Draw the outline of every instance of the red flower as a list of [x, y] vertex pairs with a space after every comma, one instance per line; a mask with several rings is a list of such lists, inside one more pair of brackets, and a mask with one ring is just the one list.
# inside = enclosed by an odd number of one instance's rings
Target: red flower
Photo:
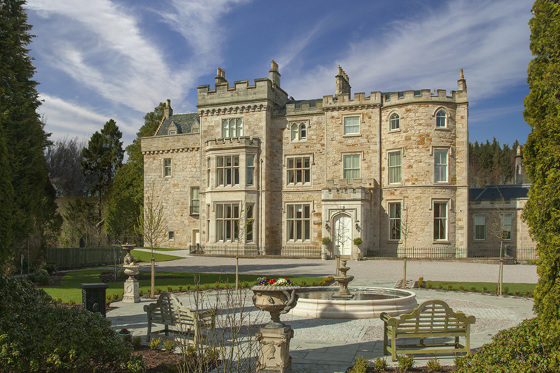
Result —
[[269, 279], [268, 283], [270, 284], [274, 284], [276, 281], [276, 279], [272, 278], [273, 279]]

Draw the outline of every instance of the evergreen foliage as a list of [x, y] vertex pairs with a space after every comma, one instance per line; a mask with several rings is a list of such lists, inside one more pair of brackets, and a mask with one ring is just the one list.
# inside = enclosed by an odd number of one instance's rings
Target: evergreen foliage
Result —
[[61, 223], [60, 216], [56, 213], [55, 192], [48, 177], [44, 151], [49, 142], [41, 121], [36, 111], [40, 104], [36, 87], [37, 83], [32, 80], [35, 69], [26, 47], [33, 37], [29, 32], [32, 28], [27, 22], [27, 17], [23, 8], [24, 0], [5, 0], [0, 2], [0, 124], [4, 132], [7, 155], [2, 167], [9, 172], [13, 193], [13, 208], [11, 216], [1, 223], [12, 227], [12, 242], [9, 256], [19, 256], [25, 245], [25, 254], [29, 253], [35, 261], [41, 261], [45, 245], [56, 235]]
[[122, 242], [141, 243], [138, 222], [142, 208], [138, 208], [143, 205], [144, 174], [143, 161], [143, 156], [141, 152], [141, 138], [154, 135], [162, 119], [165, 103], [161, 103], [151, 112], [147, 113], [144, 117], [144, 124], [137, 133], [137, 138], [126, 149], [128, 156], [128, 161], [117, 171], [108, 200], [106, 223], [107, 233], [115, 237]]
[[[549, 343], [556, 346], [560, 344], [560, 163], [560, 5], [559, 1], [536, 0], [532, 9], [533, 17], [529, 23], [531, 30], [531, 49], [534, 57], [528, 67], [528, 80], [530, 91], [524, 102], [525, 107], [524, 118], [532, 128], [524, 150], [524, 159], [528, 175], [532, 182], [529, 194], [529, 199], [523, 215], [529, 225], [531, 234], [536, 241], [539, 259], [537, 268], [539, 279], [534, 296], [534, 306], [543, 330], [548, 330]], [[553, 355], [553, 365], [560, 367], [560, 353], [557, 348]]]
[[488, 140], [480, 144], [477, 142], [469, 144], [469, 187], [473, 188], [482, 187], [489, 185], [497, 185], [510, 184], [514, 182], [513, 173], [514, 175], [515, 157], [519, 143], [516, 139], [511, 149], [508, 144], [500, 145], [498, 141], [494, 138], [491, 144]]
[[91, 180], [86, 178], [82, 172], [82, 152], [85, 146], [78, 138], [70, 139], [66, 138], [57, 141], [49, 146], [46, 151], [46, 159], [49, 176], [56, 190], [57, 196], [65, 197], [69, 196], [74, 197], [79, 197], [86, 196], [88, 190], [91, 190]]

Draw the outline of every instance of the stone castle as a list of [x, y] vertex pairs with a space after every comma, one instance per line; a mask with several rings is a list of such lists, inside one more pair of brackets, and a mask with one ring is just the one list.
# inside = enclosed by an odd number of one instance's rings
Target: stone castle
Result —
[[[198, 86], [198, 109], [196, 113], [174, 114], [168, 99], [161, 123], [154, 136], [142, 139], [145, 198], [162, 205], [168, 232], [160, 247], [196, 248], [208, 253], [252, 255], [345, 256], [357, 259], [366, 255], [391, 256], [408, 255], [406, 250], [415, 250], [428, 257], [468, 257], [478, 250], [499, 246], [500, 236], [507, 237], [507, 244], [514, 247], [520, 242], [534, 247], [520, 217], [520, 211], [524, 204], [523, 185], [512, 186], [517, 192], [497, 188], [494, 194], [489, 188], [469, 191], [468, 182], [469, 146], [467, 85], [461, 69], [457, 91], [423, 89], [394, 92], [351, 93], [350, 78], [339, 65], [334, 94], [311, 100], [294, 100], [281, 88], [279, 66], [272, 60], [269, 78], [255, 79], [253, 86], [247, 81], [237, 81], [230, 86], [222, 69], [218, 68], [213, 90], [209, 85]], [[490, 226], [500, 219], [501, 232], [494, 238]]]

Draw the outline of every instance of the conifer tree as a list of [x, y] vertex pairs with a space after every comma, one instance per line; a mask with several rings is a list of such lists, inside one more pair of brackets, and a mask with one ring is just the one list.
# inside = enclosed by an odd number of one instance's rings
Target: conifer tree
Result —
[[142, 210], [138, 206], [143, 206], [144, 192], [143, 194], [144, 184], [143, 179], [144, 175], [143, 160], [143, 156], [141, 152], [141, 138], [154, 135], [162, 119], [165, 103], [161, 103], [151, 112], [147, 113], [144, 117], [145, 123], [137, 133], [137, 138], [126, 149], [128, 156], [128, 161], [118, 171], [115, 177], [108, 200], [106, 223], [107, 229], [107, 233], [117, 238], [122, 242], [131, 242], [136, 241], [141, 242], [138, 236], [139, 229], [138, 225], [139, 215]]
[[[529, 199], [523, 215], [529, 225], [531, 234], [536, 241], [539, 258], [537, 270], [539, 278], [534, 297], [534, 307], [542, 327], [549, 331], [551, 342], [558, 346], [560, 339], [560, 5], [559, 1], [543, 0], [536, 0], [532, 9], [533, 17], [529, 23], [531, 30], [531, 50], [534, 57], [528, 67], [528, 80], [530, 91], [524, 102], [525, 107], [524, 118], [532, 128], [524, 150], [524, 159], [528, 175], [532, 183], [529, 194]], [[560, 366], [560, 352], [556, 351], [554, 358], [556, 366]]]
[[60, 216], [56, 214], [55, 193], [48, 177], [44, 152], [48, 139], [36, 110], [40, 104], [36, 87], [37, 83], [32, 80], [35, 68], [26, 48], [33, 36], [29, 32], [32, 28], [27, 22], [27, 17], [23, 8], [24, 0], [1, 0], [0, 5], [0, 125], [4, 130], [7, 159], [3, 167], [8, 167], [13, 193], [12, 231], [14, 239], [11, 252], [17, 256], [24, 245], [26, 253], [33, 255], [35, 260], [40, 260], [48, 237], [57, 230], [60, 224]]

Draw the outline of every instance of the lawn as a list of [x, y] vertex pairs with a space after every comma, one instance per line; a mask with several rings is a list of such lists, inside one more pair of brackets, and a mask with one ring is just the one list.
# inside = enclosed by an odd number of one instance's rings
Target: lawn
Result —
[[[189, 284], [192, 288], [197, 282], [202, 289], [215, 287], [216, 282], [224, 283], [235, 284], [235, 274], [176, 272], [158, 272], [155, 284], [156, 292], [158, 287], [162, 291], [168, 291], [168, 286], [172, 286], [173, 290], [178, 290], [180, 284], [185, 291]], [[55, 299], [59, 299], [66, 303], [81, 303], [82, 292], [80, 285], [83, 283], [101, 283], [100, 276], [101, 272], [111, 272], [106, 270], [93, 269], [89, 270], [69, 271], [62, 279], [60, 285], [41, 287], [50, 295]], [[108, 281], [107, 296], [113, 297], [115, 295], [122, 298], [124, 278], [114, 281]], [[150, 287], [149, 271], [143, 271], [139, 274], [146, 276], [146, 279], [139, 280], [140, 290], [145, 294], [149, 293]], [[314, 281], [317, 283], [323, 279], [322, 277], [291, 277], [290, 279], [298, 284], [304, 282], [310, 286]], [[260, 275], [245, 275], [239, 274], [239, 280], [242, 285], [245, 281], [251, 286]]]
[[[497, 282], [460, 282], [438, 281], [426, 281], [427, 288], [435, 289], [454, 290], [461, 290], [461, 286], [464, 291], [489, 292], [496, 293], [498, 286]], [[524, 295], [529, 291], [532, 295], [537, 284], [521, 283], [503, 283], [503, 294]], [[448, 289], [450, 285], [452, 289]]]
[[[151, 260], [151, 253], [137, 250], [132, 250], [131, 254], [137, 261], [142, 262], [150, 262]], [[181, 257], [158, 253], [155, 249], [154, 251], [154, 257], [157, 262], [165, 261], [169, 261], [183, 258]]]

